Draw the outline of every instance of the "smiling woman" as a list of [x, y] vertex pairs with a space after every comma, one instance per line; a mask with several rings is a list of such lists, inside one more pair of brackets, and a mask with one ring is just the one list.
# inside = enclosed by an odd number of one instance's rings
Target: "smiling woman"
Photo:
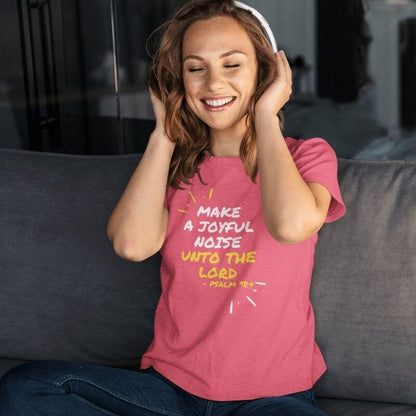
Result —
[[[168, 185], [163, 204], [168, 219], [159, 240], [162, 257], [161, 279], [164, 292], [156, 316], [154, 341], [142, 359], [141, 369], [152, 368], [206, 404], [242, 400], [241, 414], [249, 415], [252, 398], [261, 405], [251, 414], [324, 415], [316, 406], [311, 388], [326, 369], [325, 361], [314, 340], [314, 321], [308, 296], [317, 231], [326, 223], [340, 218], [345, 211], [337, 180], [337, 162], [335, 153], [324, 139], [296, 140], [282, 135], [283, 123], [282, 108], [291, 95], [291, 69], [283, 51], [275, 54], [259, 23], [249, 11], [240, 9], [230, 0], [195, 0], [186, 4], [167, 25], [154, 58], [149, 80], [150, 92], [156, 111], [160, 113], [158, 134], [175, 145], [166, 180]], [[201, 218], [201, 214], [227, 213], [230, 207], [235, 215], [231, 218]], [[294, 393], [307, 399], [303, 402], [283, 403]], [[260, 397], [272, 400], [267, 412]], [[204, 264], [208, 254], [212, 265]], [[223, 285], [224, 280], [232, 281], [233, 285]], [[242, 369], [241, 362], [250, 363]]]

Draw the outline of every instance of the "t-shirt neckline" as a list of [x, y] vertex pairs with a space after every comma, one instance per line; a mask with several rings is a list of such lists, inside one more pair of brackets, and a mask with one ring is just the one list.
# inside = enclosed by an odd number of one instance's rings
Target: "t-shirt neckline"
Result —
[[238, 166], [242, 164], [242, 162], [239, 156], [231, 157], [219, 157], [221, 156], [208, 155], [206, 159], [206, 162], [212, 165], [217, 166], [231, 165]]

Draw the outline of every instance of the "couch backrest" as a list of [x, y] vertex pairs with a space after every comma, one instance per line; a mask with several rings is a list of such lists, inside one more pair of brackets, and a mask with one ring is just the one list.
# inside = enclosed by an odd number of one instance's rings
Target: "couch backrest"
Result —
[[320, 230], [316, 250], [311, 293], [316, 319], [316, 337], [327, 362], [328, 370], [316, 385], [317, 392], [320, 396], [416, 404], [416, 161], [375, 161], [339, 159], [338, 177], [347, 212], [340, 220], [326, 225]]
[[141, 355], [151, 341], [153, 334], [153, 315], [160, 292], [159, 270], [160, 256], [156, 255], [141, 263], [125, 261], [116, 255], [106, 235], [107, 221], [123, 190], [140, 159], [140, 155], [98, 156], [69, 155], [13, 150], [0, 150], [0, 193], [2, 200], [0, 206], [0, 273], [1, 279], [0, 302], [0, 357], [20, 359], [62, 359], [86, 361], [124, 367], [138, 367]]
[[[84, 361], [130, 368], [138, 368], [141, 356], [151, 341], [153, 334], [153, 315], [160, 293], [159, 272], [160, 258], [158, 254], [141, 263], [126, 262], [115, 254], [106, 236], [107, 220], [140, 159], [140, 155], [83, 156], [0, 149], [0, 251], [0, 357], [26, 360], [57, 359]], [[325, 225], [319, 232], [312, 285], [312, 294], [317, 326], [317, 340], [328, 363], [328, 370], [316, 386], [317, 395], [328, 397], [377, 400], [416, 404], [416, 373], [415, 369], [416, 331], [416, 161], [371, 161], [339, 159], [339, 182], [348, 213], [340, 220]]]

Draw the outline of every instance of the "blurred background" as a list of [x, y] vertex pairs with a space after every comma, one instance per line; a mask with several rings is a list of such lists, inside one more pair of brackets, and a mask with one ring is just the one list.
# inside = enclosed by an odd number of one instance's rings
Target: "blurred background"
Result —
[[[147, 80], [150, 58], [146, 52], [146, 41], [151, 32], [171, 16], [185, 0], [0, 0], [0, 148], [21, 149], [49, 152], [80, 154], [119, 154], [143, 152], [154, 125], [154, 117], [147, 89]], [[293, 77], [293, 93], [285, 108], [285, 135], [297, 138], [323, 137], [332, 145], [339, 157], [362, 159], [416, 159], [416, 0], [246, 0], [266, 17], [276, 37], [279, 49], [284, 49], [291, 65]]]

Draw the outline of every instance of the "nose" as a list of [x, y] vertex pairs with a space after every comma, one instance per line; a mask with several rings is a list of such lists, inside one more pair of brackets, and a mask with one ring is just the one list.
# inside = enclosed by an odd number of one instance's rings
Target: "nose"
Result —
[[214, 91], [220, 89], [224, 86], [224, 79], [223, 75], [220, 70], [215, 68], [212, 68], [207, 71], [207, 80], [206, 78], [207, 86], [208, 90]]

